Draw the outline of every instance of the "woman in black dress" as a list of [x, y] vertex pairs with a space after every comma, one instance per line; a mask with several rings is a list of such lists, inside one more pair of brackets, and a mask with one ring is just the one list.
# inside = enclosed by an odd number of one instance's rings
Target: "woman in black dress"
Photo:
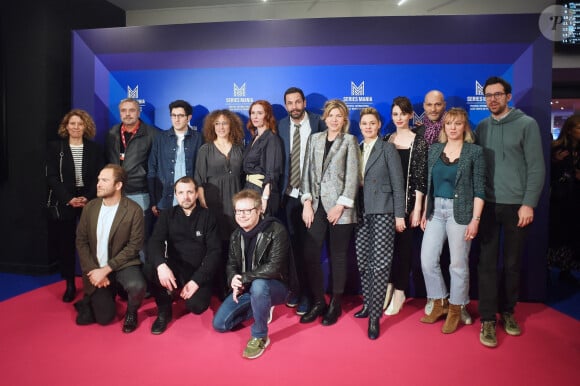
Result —
[[264, 100], [256, 100], [250, 107], [249, 111], [250, 119], [246, 125], [252, 136], [251, 143], [246, 147], [243, 158], [243, 170], [246, 176], [245, 188], [256, 190], [262, 194], [262, 211], [267, 214], [276, 216], [280, 202], [280, 189], [281, 179], [284, 173], [284, 163], [283, 144], [281, 139], [277, 133], [276, 122], [271, 104]]
[[49, 219], [48, 229], [49, 255], [58, 260], [61, 275], [66, 281], [66, 289], [62, 299], [66, 303], [74, 300], [76, 293], [75, 278], [75, 248], [76, 226], [82, 210], [86, 203], [96, 196], [97, 175], [104, 165], [103, 152], [101, 146], [91, 140], [96, 134], [95, 122], [87, 112], [79, 109], [73, 109], [63, 117], [58, 129], [58, 134], [62, 139], [48, 143], [46, 165], [47, 179], [51, 203], [57, 203], [61, 215], [60, 219]]
[[241, 190], [241, 183], [243, 144], [244, 135], [241, 119], [234, 113], [226, 109], [213, 111], [205, 118], [203, 132], [205, 143], [201, 146], [197, 155], [195, 177], [198, 184], [198, 198], [201, 206], [208, 208], [215, 214], [218, 223], [221, 239], [226, 243], [236, 226], [233, 216], [232, 196]]

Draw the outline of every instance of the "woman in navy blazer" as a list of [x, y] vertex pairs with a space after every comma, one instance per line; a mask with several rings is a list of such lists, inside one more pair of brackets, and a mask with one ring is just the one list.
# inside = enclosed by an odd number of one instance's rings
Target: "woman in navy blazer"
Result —
[[[421, 250], [421, 259], [422, 269], [425, 280], [428, 298], [435, 300], [432, 312], [420, 320], [425, 323], [433, 323], [447, 313], [446, 320], [442, 329], [442, 333], [451, 333], [455, 331], [461, 319], [462, 307], [469, 303], [469, 252], [473, 238], [477, 235], [480, 218], [484, 204], [484, 161], [482, 148], [474, 143], [474, 136], [470, 128], [467, 112], [460, 108], [452, 108], [444, 118], [444, 129], [440, 134], [440, 142], [430, 146], [428, 161], [428, 182], [426, 208], [421, 220], [421, 226], [424, 232]], [[440, 256], [445, 239], [448, 239], [450, 254], [450, 287], [449, 292], [444, 282], [440, 265]]]
[[[325, 103], [323, 118], [328, 130], [310, 135], [307, 144], [300, 190], [302, 193], [303, 213], [302, 217], [307, 229], [304, 248], [305, 268], [312, 293], [313, 306], [308, 313], [301, 316], [300, 323], [309, 323], [315, 321], [319, 316], [323, 316], [322, 325], [335, 324], [342, 312], [341, 299], [346, 282], [347, 270], [347, 254], [352, 234], [357, 218], [355, 199], [359, 184], [360, 169], [359, 164], [360, 154], [356, 137], [348, 133], [349, 124], [347, 106], [341, 100], [330, 100]], [[323, 274], [320, 259], [323, 243], [328, 236], [329, 242], [329, 253], [332, 276], [332, 298], [328, 310], [324, 299]]]
[[104, 164], [104, 155], [101, 146], [91, 140], [96, 134], [95, 122], [85, 110], [75, 109], [67, 113], [63, 118], [58, 129], [58, 134], [62, 139], [48, 143], [46, 169], [48, 186], [51, 193], [51, 201], [58, 204], [61, 215], [60, 220], [50, 220], [48, 227], [49, 255], [58, 259], [61, 276], [66, 280], [66, 289], [62, 299], [65, 303], [74, 300], [76, 289], [74, 278], [75, 274], [75, 246], [76, 226], [81, 213], [82, 209], [88, 201], [96, 196], [97, 175]]
[[395, 230], [402, 232], [405, 228], [405, 193], [404, 178], [400, 158], [394, 145], [378, 138], [381, 125], [380, 116], [376, 109], [369, 107], [361, 110], [359, 126], [364, 139], [361, 145], [362, 155], [361, 169], [362, 185], [359, 194], [359, 220], [356, 230], [355, 245], [363, 295], [363, 308], [353, 315], [357, 318], [369, 317], [368, 330], [368, 337], [373, 340], [379, 337], [379, 323], [391, 268], [394, 248]]

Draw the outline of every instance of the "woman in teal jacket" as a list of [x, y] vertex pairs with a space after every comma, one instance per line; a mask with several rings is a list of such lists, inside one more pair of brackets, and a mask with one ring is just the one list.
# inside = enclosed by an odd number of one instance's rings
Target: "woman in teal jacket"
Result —
[[[442, 330], [443, 334], [455, 332], [461, 318], [462, 307], [469, 303], [469, 254], [471, 242], [477, 233], [485, 196], [484, 179], [485, 165], [481, 146], [473, 144], [474, 136], [470, 128], [467, 112], [460, 108], [453, 108], [447, 113], [438, 143], [430, 146], [428, 160], [427, 200], [421, 222], [424, 233], [421, 250], [421, 261], [428, 297], [434, 300], [434, 306], [431, 312], [420, 320], [425, 323], [433, 323], [442, 316], [448, 314]], [[441, 251], [446, 237], [449, 243], [450, 257], [450, 290], [446, 288], [441, 271], [440, 260]]]

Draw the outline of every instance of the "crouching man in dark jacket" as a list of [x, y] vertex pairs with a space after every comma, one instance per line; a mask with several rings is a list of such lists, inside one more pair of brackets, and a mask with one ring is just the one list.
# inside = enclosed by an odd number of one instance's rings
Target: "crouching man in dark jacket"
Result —
[[268, 323], [271, 322], [273, 306], [285, 303], [290, 283], [290, 268], [291, 251], [288, 234], [284, 226], [274, 217], [263, 217], [260, 194], [251, 190], [242, 190], [233, 197], [235, 219], [239, 227], [232, 233], [226, 270], [227, 280], [233, 291], [224, 301], [216, 313], [213, 322], [214, 328], [220, 332], [229, 331], [240, 323], [253, 317], [254, 323], [251, 328], [251, 338], [242, 354], [244, 358], [253, 359], [259, 357], [270, 343], [268, 336]]

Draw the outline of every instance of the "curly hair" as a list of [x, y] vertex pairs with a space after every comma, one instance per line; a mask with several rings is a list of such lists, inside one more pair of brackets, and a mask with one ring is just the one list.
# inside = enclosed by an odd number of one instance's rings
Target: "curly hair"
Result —
[[237, 145], [242, 144], [244, 138], [243, 125], [242, 121], [238, 115], [227, 109], [221, 109], [213, 111], [205, 117], [202, 131], [206, 143], [215, 141], [217, 137], [214, 126], [215, 122], [222, 116], [229, 121], [230, 129], [228, 139], [232, 144]]
[[67, 138], [69, 135], [67, 128], [67, 126], [71, 117], [76, 116], [82, 120], [84, 124], [83, 137], [89, 139], [93, 139], [96, 134], [96, 126], [94, 121], [92, 117], [85, 111], [81, 109], [73, 109], [66, 114], [63, 118], [58, 128], [58, 135], [63, 138]]
[[[269, 129], [274, 133], [277, 133], [277, 129], [276, 120], [274, 116], [272, 105], [268, 101], [264, 100], [256, 100], [249, 106], [248, 114], [251, 118], [251, 112], [252, 108], [256, 105], [261, 105], [264, 109], [265, 115], [264, 120], [267, 127]], [[250, 118], [247, 123], [247, 128], [254, 137], [257, 128], [253, 126]]]

